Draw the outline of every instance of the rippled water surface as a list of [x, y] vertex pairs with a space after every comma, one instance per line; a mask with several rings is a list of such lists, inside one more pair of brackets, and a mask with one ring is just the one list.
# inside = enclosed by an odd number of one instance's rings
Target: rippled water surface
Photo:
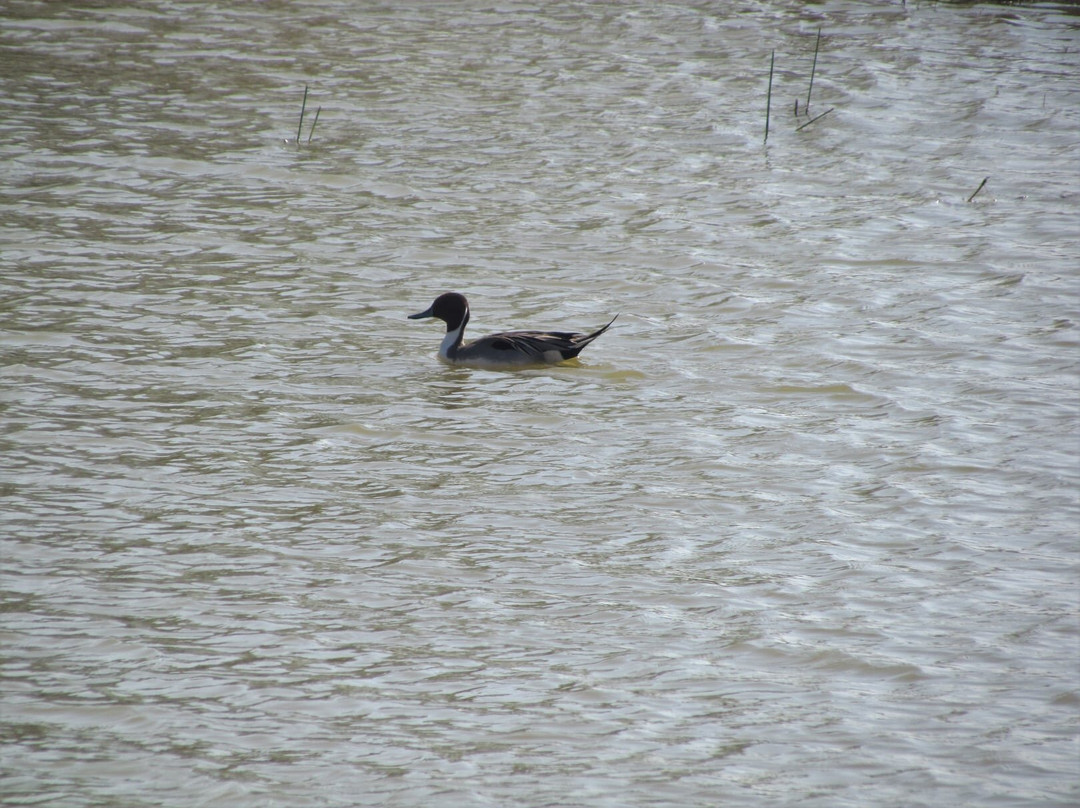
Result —
[[[348, 3], [10, 3], [0, 13], [2, 427], [0, 797], [6, 806], [1066, 806], [1080, 799], [1078, 590], [1080, 141], [1080, 18], [1072, 6], [920, 3]], [[620, 312], [616, 325], [570, 366], [513, 373], [450, 369], [435, 361], [439, 323], [404, 319], [450, 288], [470, 295], [473, 333], [523, 327], [596, 328]], [[769, 57], [776, 50], [768, 144], [763, 145]], [[822, 32], [808, 115], [806, 101], [818, 29]]]

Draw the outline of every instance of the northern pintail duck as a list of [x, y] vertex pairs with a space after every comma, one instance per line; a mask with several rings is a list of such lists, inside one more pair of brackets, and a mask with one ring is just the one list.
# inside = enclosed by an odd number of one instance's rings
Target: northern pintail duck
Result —
[[446, 334], [442, 341], [438, 356], [444, 362], [452, 365], [479, 368], [498, 368], [505, 369], [554, 364], [576, 357], [581, 350], [606, 331], [614, 321], [589, 334], [570, 332], [538, 331], [518, 331], [498, 333], [482, 337], [467, 344], [463, 343], [463, 334], [470, 317], [468, 301], [463, 294], [451, 292], [440, 295], [426, 311], [410, 315], [408, 319], [437, 318], [446, 322]]

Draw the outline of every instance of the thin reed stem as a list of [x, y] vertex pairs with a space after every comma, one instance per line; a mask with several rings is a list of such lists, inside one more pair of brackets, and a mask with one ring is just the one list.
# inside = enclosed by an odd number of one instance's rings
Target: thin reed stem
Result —
[[795, 131], [797, 132], [808, 126], [813, 123], [831, 113], [836, 108], [831, 108], [826, 111], [802, 124], [801, 126], [797, 127]]
[[302, 126], [306, 105], [306, 101], [308, 94], [308, 85], [305, 84], [304, 94], [302, 104], [296, 139], [296, 143], [299, 144], [301, 135]]
[[816, 71], [816, 66], [821, 39], [821, 27], [818, 28], [817, 38], [814, 56], [810, 78], [805, 108], [805, 112], [809, 115], [810, 101], [814, 79]]
[[989, 176], [984, 178], [975, 191], [970, 195], [966, 201], [970, 204], [975, 197], [983, 188], [986, 184], [989, 179]]
[[767, 143], [769, 131], [769, 125], [771, 105], [771, 98], [773, 79], [775, 56], [775, 50], [773, 50], [771, 55], [770, 64], [770, 70], [767, 97], [767, 103], [765, 129], [764, 139], [763, 143]]
[[317, 109], [309, 134], [307, 141], [307, 143], [310, 143], [315, 130], [321, 110], [321, 104]]

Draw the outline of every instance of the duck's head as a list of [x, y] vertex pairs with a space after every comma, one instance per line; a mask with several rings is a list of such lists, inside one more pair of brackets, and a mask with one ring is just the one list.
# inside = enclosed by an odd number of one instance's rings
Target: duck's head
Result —
[[430, 307], [424, 311], [407, 316], [411, 319], [435, 318], [443, 320], [446, 324], [448, 332], [463, 326], [469, 320], [469, 309], [468, 302], [464, 295], [454, 292], [448, 292], [437, 297]]

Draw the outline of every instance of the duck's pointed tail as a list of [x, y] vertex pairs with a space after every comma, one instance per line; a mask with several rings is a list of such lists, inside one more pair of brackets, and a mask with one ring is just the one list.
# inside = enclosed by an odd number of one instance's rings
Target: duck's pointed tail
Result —
[[563, 350], [564, 359], [568, 359], [576, 357], [580, 352], [584, 348], [600, 336], [609, 329], [619, 315], [617, 313], [608, 324], [589, 334], [577, 335], [573, 340], [574, 346], [570, 351]]

